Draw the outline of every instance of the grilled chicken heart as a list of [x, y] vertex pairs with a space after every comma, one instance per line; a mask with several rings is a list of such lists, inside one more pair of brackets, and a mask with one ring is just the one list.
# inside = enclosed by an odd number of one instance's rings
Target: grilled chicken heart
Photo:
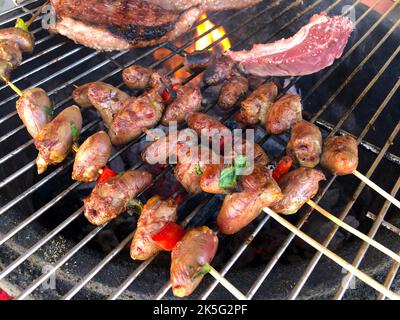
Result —
[[97, 180], [99, 176], [99, 172], [107, 163], [112, 151], [112, 147], [110, 139], [106, 132], [100, 131], [87, 138], [77, 151], [75, 158], [72, 175], [72, 179], [83, 182], [92, 182]]
[[152, 236], [162, 229], [168, 222], [176, 220], [177, 212], [177, 204], [173, 199], [163, 200], [158, 196], [152, 196], [143, 207], [138, 221], [136, 230], [131, 244], [130, 251], [131, 258], [135, 260], [147, 260], [162, 250], [152, 239]]
[[50, 164], [57, 164], [63, 161], [71, 150], [73, 141], [74, 129], [79, 133], [82, 127], [82, 116], [79, 107], [75, 106], [70, 106], [62, 111], [37, 134], [34, 140], [35, 147], [39, 152], [36, 162], [39, 174], [43, 173]]
[[137, 194], [150, 185], [152, 178], [151, 174], [146, 171], [136, 170], [131, 170], [110, 178], [96, 185], [89, 197], [84, 199], [84, 213], [86, 218], [94, 225], [101, 225], [115, 218], [127, 209], [130, 200], [132, 200]]
[[173, 294], [178, 297], [185, 297], [189, 295], [197, 288], [204, 276], [202, 269], [203, 265], [211, 262], [215, 255], [218, 248], [218, 238], [214, 232], [206, 226], [199, 227], [189, 230], [177, 244], [173, 250], [171, 256], [170, 283], [171, 283]]

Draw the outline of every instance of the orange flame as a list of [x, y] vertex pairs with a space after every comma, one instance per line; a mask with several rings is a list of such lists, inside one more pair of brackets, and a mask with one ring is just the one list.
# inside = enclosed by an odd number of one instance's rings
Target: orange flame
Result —
[[[195, 45], [195, 49], [199, 51], [207, 48], [211, 44], [217, 41], [223, 37], [226, 33], [222, 26], [215, 29], [209, 33], [205, 35], [196, 41]], [[207, 20], [198, 26], [197, 27], [197, 37], [202, 35], [216, 26], [209, 20], [208, 20], [206, 14], [203, 14], [200, 19], [201, 20], [207, 19]], [[227, 51], [231, 48], [231, 44], [229, 39], [226, 37], [218, 43], [223, 49], [223, 51]], [[207, 50], [213, 50], [211, 47]]]

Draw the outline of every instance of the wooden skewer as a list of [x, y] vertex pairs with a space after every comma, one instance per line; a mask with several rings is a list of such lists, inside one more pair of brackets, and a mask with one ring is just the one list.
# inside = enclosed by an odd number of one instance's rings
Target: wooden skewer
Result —
[[288, 229], [300, 238], [306, 242], [342, 267], [379, 292], [385, 295], [389, 298], [393, 300], [400, 300], [400, 295], [397, 294], [388, 289], [381, 284], [376, 281], [363, 272], [356, 268], [351, 264], [346, 261], [331, 251], [309, 236], [297, 228], [281, 216], [273, 211], [269, 208], [262, 209], [269, 215], [282, 225]]
[[1, 77], [4, 82], [14, 91], [20, 96], [24, 95], [22, 94], [24, 93], [9, 80], [4, 76], [2, 75]]
[[49, 0], [46, 0], [45, 2], [36, 12], [28, 21], [27, 23], [26, 21], [26, 26], [29, 27], [42, 12], [46, 5], [48, 4]]
[[373, 189], [381, 195], [392, 203], [399, 208], [400, 208], [400, 201], [398, 200], [380, 187], [373, 182], [365, 176], [358, 171], [356, 170], [352, 173], [363, 182]]
[[318, 204], [311, 200], [306, 203], [314, 209], [327, 218], [339, 226], [358, 237], [369, 244], [390, 257], [396, 261], [400, 263], [400, 257], [399, 255], [363, 233], [352, 227], [343, 221], [331, 214], [326, 210], [319, 206]]
[[213, 266], [208, 265], [210, 269], [209, 273], [223, 286], [238, 299], [241, 300], [247, 300], [249, 299], [234, 286], [227, 280], [216, 270], [212, 267]]

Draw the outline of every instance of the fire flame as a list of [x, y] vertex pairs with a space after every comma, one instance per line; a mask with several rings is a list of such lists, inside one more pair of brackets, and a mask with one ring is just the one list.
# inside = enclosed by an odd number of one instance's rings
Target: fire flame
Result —
[[[196, 41], [195, 45], [195, 49], [199, 51], [203, 50], [213, 43], [216, 42], [223, 37], [226, 33], [222, 26], [215, 29], [209, 33], [205, 35]], [[216, 26], [207, 18], [207, 14], [203, 14], [200, 19], [201, 20], [208, 19], [197, 27], [197, 37], [202, 35]], [[223, 51], [227, 51], [231, 48], [231, 44], [229, 39], [226, 37], [217, 44], [222, 47]], [[207, 50], [213, 50], [211, 47]]]

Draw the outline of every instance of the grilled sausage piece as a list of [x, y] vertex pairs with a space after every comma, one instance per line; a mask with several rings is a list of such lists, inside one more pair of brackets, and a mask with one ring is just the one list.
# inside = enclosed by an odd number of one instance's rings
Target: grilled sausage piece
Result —
[[227, 135], [231, 135], [231, 131], [217, 119], [211, 116], [204, 113], [196, 112], [188, 116], [186, 120], [187, 120], [188, 127], [194, 130], [198, 136], [209, 138], [210, 142], [214, 137], [222, 137]]
[[93, 105], [88, 96], [88, 89], [90, 85], [97, 83], [102, 83], [103, 85], [103, 82], [92, 82], [80, 86], [74, 89], [72, 93], [72, 97], [76, 104], [78, 104], [80, 107], [85, 108], [92, 107]]
[[52, 104], [47, 94], [43, 89], [39, 88], [33, 88], [24, 91], [22, 96], [17, 100], [16, 105], [16, 109], [20, 118], [21, 118], [29, 133], [34, 139], [40, 131], [51, 119], [52, 108]]
[[175, 168], [175, 175], [176, 179], [180, 182], [187, 192], [194, 194], [197, 194], [202, 192], [200, 184], [200, 180], [201, 174], [204, 170], [207, 164], [216, 163], [223, 163], [221, 157], [208, 148], [204, 146], [198, 146], [194, 147], [188, 148], [183, 152], [179, 156], [178, 162]]
[[354, 172], [357, 168], [358, 164], [358, 146], [357, 142], [353, 137], [349, 136], [336, 136], [327, 140], [325, 143], [321, 161], [321, 165], [327, 169], [331, 172], [340, 176], [350, 174]]
[[218, 105], [222, 108], [226, 110], [233, 108], [237, 103], [239, 101], [245, 96], [248, 91], [249, 84], [247, 78], [243, 76], [239, 75], [236, 75], [227, 80], [226, 80], [221, 89], [218, 101]]
[[83, 182], [91, 182], [96, 181], [99, 176], [99, 170], [103, 168], [107, 163], [112, 151], [112, 147], [110, 139], [106, 132], [100, 131], [87, 138], [85, 141], [79, 148], [76, 154], [72, 174], [72, 179]]
[[274, 82], [269, 82], [262, 85], [252, 92], [241, 104], [241, 117], [244, 122], [248, 124], [254, 125], [260, 122], [263, 124], [265, 123], [265, 116], [267, 111], [271, 106], [276, 98], [278, 94], [278, 88]]
[[277, 101], [267, 110], [265, 120], [265, 126], [266, 130], [269, 134], [273, 134], [277, 135], [289, 130], [293, 124], [297, 121], [302, 120], [302, 108], [301, 99], [299, 96], [291, 94], [287, 94], [281, 98]]
[[34, 37], [31, 33], [20, 28], [11, 27], [9, 28], [0, 29], [0, 40], [4, 40], [11, 41], [17, 43], [21, 51], [29, 53], [32, 53], [35, 45], [35, 41]]
[[9, 79], [10, 73], [12, 69], [12, 64], [9, 62], [3, 59], [0, 59], [0, 77], [4, 78]]
[[144, 129], [148, 129], [156, 125], [160, 120], [164, 106], [161, 96], [153, 88], [137, 98], [132, 98], [126, 101], [126, 103], [122, 110], [117, 114], [111, 124], [109, 132], [110, 137], [113, 144], [118, 145], [125, 144], [140, 136]]
[[287, 214], [287, 215], [296, 213], [306, 202], [315, 196], [319, 188], [319, 181], [325, 180], [325, 176], [321, 171], [314, 169], [303, 167], [292, 171], [283, 176], [279, 181], [279, 185], [284, 195], [283, 199], [270, 207], [278, 213]]
[[153, 72], [150, 68], [146, 68], [139, 65], [133, 65], [123, 70], [122, 75], [123, 82], [131, 89], [136, 90], [142, 90], [146, 88], [149, 84], [150, 78]]
[[101, 225], [113, 219], [126, 210], [130, 200], [134, 198], [137, 194], [150, 185], [152, 178], [151, 174], [146, 171], [136, 170], [130, 170], [114, 177], [110, 178], [103, 182], [96, 185], [89, 197], [84, 199], [84, 213], [86, 218], [94, 225]]
[[224, 164], [210, 164], [205, 166], [203, 172], [200, 177], [200, 186], [203, 192], [205, 192], [213, 194], [226, 194], [231, 190], [225, 189], [220, 187], [220, 183], [221, 173], [224, 168]]
[[184, 65], [187, 71], [198, 72], [203, 70], [207, 68], [214, 60], [215, 58], [215, 54], [211, 51], [207, 50], [204, 50], [200, 51], [196, 51], [187, 56], [184, 62]]
[[202, 97], [201, 93], [199, 89], [187, 86], [183, 86], [178, 89], [176, 98], [167, 108], [161, 120], [162, 124], [167, 125], [171, 122], [183, 123], [188, 115], [201, 109], [201, 105]]
[[233, 163], [235, 159], [238, 155], [242, 155], [246, 156], [250, 160], [254, 160], [253, 163], [261, 164], [266, 165], [270, 162], [268, 156], [262, 147], [258, 144], [252, 142], [248, 140], [245, 140], [239, 145], [234, 144], [232, 150], [229, 150], [226, 147], [224, 151], [225, 163]]
[[37, 134], [34, 140], [35, 147], [39, 152], [36, 162], [38, 170], [38, 174], [42, 173], [46, 170], [48, 165], [53, 164], [57, 164], [63, 161], [70, 151], [73, 141], [73, 135], [71, 127], [73, 124], [79, 133], [82, 127], [82, 116], [79, 107], [75, 106], [70, 106], [62, 111]]
[[207, 263], [211, 262], [215, 255], [218, 247], [218, 238], [214, 232], [206, 226], [199, 227], [189, 230], [181, 240], [177, 244], [173, 250], [171, 256], [170, 280], [172, 288], [173, 294], [178, 297], [184, 297], [189, 295], [197, 288], [204, 276], [202, 272], [202, 266]]
[[234, 69], [235, 63], [232, 59], [227, 56], [222, 56], [217, 59], [209, 66], [205, 72], [203, 80], [208, 86], [213, 86], [218, 84], [231, 77]]
[[10, 64], [12, 69], [16, 68], [21, 64], [22, 60], [22, 54], [21, 50], [19, 46], [16, 42], [9, 40], [0, 40], [0, 59], [6, 61]]
[[[262, 172], [260, 171], [255, 174], [254, 179], [245, 182], [245, 191], [231, 194], [226, 196], [223, 203], [219, 214], [217, 218], [217, 224], [221, 232], [225, 234], [234, 234], [252, 222], [260, 213], [264, 207], [270, 206], [281, 200], [283, 196], [281, 190], [276, 182], [272, 179], [272, 174], [270, 170], [266, 170]], [[257, 182], [255, 178], [261, 175], [262, 177], [262, 182]]]
[[177, 214], [177, 204], [173, 199], [163, 200], [157, 195], [147, 201], [142, 210], [138, 221], [136, 230], [131, 244], [130, 251], [131, 258], [135, 260], [147, 260], [162, 250], [152, 239], [152, 236], [161, 230], [168, 222], [176, 220]]
[[319, 163], [322, 150], [322, 136], [319, 129], [316, 125], [304, 120], [302, 120], [295, 123], [292, 128], [291, 133], [291, 137], [289, 141], [286, 149], [288, 154], [302, 166], [310, 167], [313, 168]]

